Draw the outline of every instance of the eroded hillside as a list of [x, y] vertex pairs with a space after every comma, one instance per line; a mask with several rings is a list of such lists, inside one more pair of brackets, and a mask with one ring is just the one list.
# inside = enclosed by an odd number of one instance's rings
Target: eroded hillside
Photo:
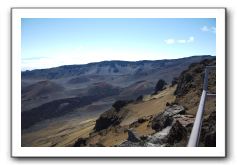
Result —
[[[181, 105], [189, 95], [182, 97], [174, 95], [175, 91], [180, 88], [181, 79], [179, 75], [194, 62], [199, 62], [204, 59], [212, 59], [215, 57], [209, 56], [197, 56], [187, 58], [172, 60], [148, 61], [131, 62], [111, 61], [75, 66], [64, 66], [56, 68], [22, 72], [22, 146], [71, 146], [78, 140], [82, 145], [91, 146], [111, 146], [120, 145], [128, 139], [130, 132], [136, 132], [140, 138], [145, 139], [158, 132], [154, 125], [156, 117], [162, 113], [167, 109], [178, 107], [183, 111], [173, 115], [181, 123], [185, 120], [193, 121], [192, 110], [186, 105]], [[167, 82], [163, 89], [155, 88], [156, 84], [160, 78]], [[179, 76], [177, 85], [171, 80]], [[161, 127], [166, 130], [162, 134], [169, 134], [170, 129]], [[196, 102], [199, 102], [198, 97], [195, 92]], [[184, 110], [187, 116], [176, 116], [183, 115]], [[198, 93], [196, 88], [193, 90]], [[172, 123], [179, 127], [178, 124]]]
[[[176, 80], [177, 84], [167, 85], [159, 91], [155, 91], [155, 93], [141, 96], [135, 101], [128, 101], [124, 100], [118, 101], [113, 105], [111, 109], [103, 113], [96, 121], [94, 128], [90, 133], [88, 137], [79, 137], [74, 146], [118, 146], [125, 147], [129, 146], [133, 147], [140, 146], [186, 146], [193, 124], [200, 99], [200, 94], [202, 90], [203, 81], [205, 66], [215, 65], [215, 59], [211, 60], [205, 60], [199, 63], [192, 64], [188, 69], [182, 72]], [[202, 130], [200, 146], [215, 146], [215, 98], [208, 98], [205, 108], [205, 117]], [[215, 71], [210, 71], [209, 76], [209, 92], [215, 93], [215, 86], [216, 81], [215, 76]]]

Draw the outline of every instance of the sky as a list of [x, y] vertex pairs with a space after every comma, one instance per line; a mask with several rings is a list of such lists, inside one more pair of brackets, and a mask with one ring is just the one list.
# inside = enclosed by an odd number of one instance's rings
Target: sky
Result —
[[216, 55], [216, 22], [215, 18], [22, 18], [21, 23], [21, 70], [29, 70], [56, 67], [61, 65], [84, 64], [108, 60], [124, 60], [129, 61], [150, 60], [173, 59], [197, 55]]

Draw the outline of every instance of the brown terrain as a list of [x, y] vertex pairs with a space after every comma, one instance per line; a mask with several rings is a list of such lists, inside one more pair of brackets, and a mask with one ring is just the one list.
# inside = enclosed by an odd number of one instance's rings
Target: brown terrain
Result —
[[[22, 73], [22, 146], [51, 146], [55, 147], [72, 146], [181, 146], [185, 146], [194, 120], [202, 89], [203, 79], [203, 73], [205, 65], [215, 65], [215, 58], [208, 56], [200, 56], [187, 58], [180, 60], [170, 60], [153, 63], [149, 61], [137, 63], [94, 63], [79, 67], [75, 66], [67, 66], [45, 70], [26, 71]], [[213, 146], [215, 127], [215, 98], [209, 98], [206, 104], [205, 120], [203, 128], [200, 145], [207, 146]], [[215, 93], [215, 72], [210, 73], [209, 88], [211, 92]], [[212, 134], [207, 135], [211, 130]]]

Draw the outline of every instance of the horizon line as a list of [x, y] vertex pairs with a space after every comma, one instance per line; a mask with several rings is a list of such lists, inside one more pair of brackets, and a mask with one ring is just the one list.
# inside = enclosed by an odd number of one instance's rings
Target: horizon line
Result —
[[99, 63], [106, 62], [128, 62], [133, 63], [145, 61], [157, 61], [170, 60], [174, 60], [187, 58], [196, 57], [207, 56], [216, 57], [216, 55], [212, 55], [208, 54], [210, 55], [194, 55], [186, 57], [177, 58], [167, 59], [169, 58], [165, 59], [149, 60], [142, 60], [134, 61], [118, 60], [106, 60], [94, 62], [91, 62], [83, 64], [75, 64], [63, 65], [47, 68], [41, 68], [35, 69], [29, 70], [31, 69], [21, 70], [21, 72], [28, 72], [38, 70], [42, 70], [51, 69], [63, 67], [70, 66], [81, 66], [86, 65]]

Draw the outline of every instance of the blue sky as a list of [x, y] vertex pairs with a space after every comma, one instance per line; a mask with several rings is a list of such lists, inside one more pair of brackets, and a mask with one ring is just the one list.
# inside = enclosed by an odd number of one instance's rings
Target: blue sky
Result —
[[22, 70], [56, 67], [57, 66], [75, 64], [83, 64], [100, 61], [109, 60], [125, 60], [129, 61], [148, 60], [172, 59], [196, 55], [215, 55], [216, 49], [216, 22], [214, 18], [193, 18], [191, 19], [183, 18], [100, 18], [22, 18], [21, 41], [22, 46], [21, 55]]

